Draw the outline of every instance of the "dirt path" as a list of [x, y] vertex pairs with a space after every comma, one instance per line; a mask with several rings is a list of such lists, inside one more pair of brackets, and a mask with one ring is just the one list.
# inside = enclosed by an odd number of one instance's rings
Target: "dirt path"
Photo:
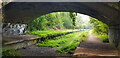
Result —
[[22, 56], [70, 56], [72, 55], [64, 54], [60, 54], [55, 51], [57, 48], [51, 48], [39, 47], [35, 45], [31, 45], [33, 46], [26, 47], [28, 48], [20, 49], [18, 51], [21, 55]]
[[85, 56], [118, 56], [118, 50], [114, 47], [110, 46], [109, 43], [103, 43], [100, 41], [100, 37], [99, 39], [98, 37], [91, 34], [91, 31], [89, 34], [88, 40], [84, 42], [80, 43], [80, 44], [75, 51], [74, 56], [78, 57]]
[[[33, 45], [22, 49], [20, 49], [18, 51], [21, 55], [22, 56], [65, 56], [63, 57], [68, 56], [66, 57], [71, 56], [73, 55], [71, 54], [61, 54], [56, 52], [56, 49], [61, 48], [63, 46], [55, 48], [39, 47], [35, 45]], [[72, 44], [73, 40], [77, 38], [80, 34], [79, 34], [77, 35], [76, 35], [68, 45]]]

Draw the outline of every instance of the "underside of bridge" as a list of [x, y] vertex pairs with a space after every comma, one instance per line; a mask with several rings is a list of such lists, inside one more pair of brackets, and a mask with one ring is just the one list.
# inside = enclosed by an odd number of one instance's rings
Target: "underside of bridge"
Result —
[[94, 3], [96, 2], [92, 3], [93, 2], [88, 3], [72, 2], [48, 2], [50, 3], [46, 2], [43, 3], [39, 2], [12, 2], [10, 3], [9, 3], [3, 6], [2, 10], [3, 14], [3, 24], [7, 23], [20, 24], [27, 24], [36, 18], [48, 13], [57, 12], [75, 12], [80, 13], [91, 16], [92, 17], [96, 18], [105, 23], [109, 25], [109, 38], [110, 44], [120, 49], [120, 15], [119, 17], [120, 13], [120, 3], [116, 2], [112, 3]]

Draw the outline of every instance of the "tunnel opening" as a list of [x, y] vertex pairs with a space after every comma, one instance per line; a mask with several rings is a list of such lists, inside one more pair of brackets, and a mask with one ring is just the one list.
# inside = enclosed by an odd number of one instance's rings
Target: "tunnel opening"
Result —
[[[40, 38], [39, 36], [43, 36], [42, 38], [42, 42], [46, 37], [46, 35], [42, 33], [49, 33], [47, 39], [50, 38], [52, 38], [58, 36], [64, 35], [66, 34], [60, 34], [54, 35], [56, 36], [51, 36], [50, 34], [54, 34], [57, 31], [59, 34], [59, 32], [65, 33], [65, 32], [61, 32], [64, 30], [65, 31], [65, 30], [61, 28], [63, 26], [59, 26], [59, 23], [57, 26], [53, 27], [54, 24], [47, 24], [47, 25], [52, 27], [47, 28], [49, 29], [50, 29], [51, 33], [47, 32], [46, 31], [47, 30], [46, 26], [41, 28], [42, 31], [44, 30], [45, 32], [43, 32], [37, 37], [38, 36], [34, 36], [28, 35], [27, 33], [31, 34], [33, 34], [33, 33], [38, 35], [39, 34], [39, 30], [38, 33], [34, 32], [30, 32], [36, 28], [36, 32], [39, 28], [39, 27], [32, 28], [26, 26], [28, 25], [32, 26], [32, 24], [31, 25], [27, 23], [33, 23], [30, 21], [37, 17], [42, 16], [44, 14], [50, 13], [52, 12], [67, 11], [71, 12], [82, 13], [93, 17], [95, 17], [90, 19], [92, 19], [98, 23], [102, 23], [97, 21], [99, 20], [93, 19], [96, 18], [100, 20], [100, 21], [105, 22], [108, 26], [109, 24], [109, 33], [105, 32], [101, 33], [97, 32], [98, 33], [94, 32], [95, 28], [93, 31], [93, 34], [97, 35], [97, 36], [102, 38], [103, 37], [105, 38], [105, 42], [108, 42], [107, 36], [106, 33], [109, 35], [109, 42], [112, 46], [117, 47], [119, 50], [120, 45], [119, 36], [119, 23], [120, 23], [118, 19], [119, 19], [119, 14], [118, 16], [119, 11], [117, 7], [116, 9], [117, 4], [114, 9], [112, 6], [112, 5], [109, 6], [108, 3], [72, 3], [74, 2], [68, 3], [36, 3], [32, 2], [28, 3], [22, 3], [12, 2], [14, 3], [10, 3], [4, 6], [3, 6], [2, 10], [3, 14], [3, 39], [4, 40], [6, 40], [6, 41], [4, 42], [7, 42], [9, 43], [5, 43], [3, 42], [5, 45], [3, 45], [3, 50], [6, 50], [12, 47], [12, 49], [15, 49], [28, 46], [29, 45], [36, 43], [34, 41], [34, 38], [38, 38], [39, 39], [35, 39], [36, 42], [38, 43], [40, 43]], [[113, 56], [117, 55], [118, 53], [117, 51], [113, 52], [115, 51], [110, 52], [109, 48], [107, 49], [109, 50], [101, 50], [103, 54], [104, 53], [107, 53], [105, 52], [102, 51], [109, 51], [107, 55], [107, 56], [111, 56], [109, 53], [113, 53], [112, 56]], [[75, 51], [77, 55], [82, 54], [78, 53], [82, 50], [80, 47], [82, 47], [86, 48], [86, 44], [84, 45], [86, 42], [82, 42], [83, 46], [82, 45], [78, 45], [78, 47], [77, 47], [79, 52], [78, 52]], [[74, 17], [70, 17], [74, 20], [71, 20], [71, 22], [73, 26], [69, 27], [70, 28], [76, 29], [76, 27], [73, 27], [76, 25], [74, 21], [75, 21], [74, 15], [71, 15]], [[101, 25], [93, 23], [92, 26], [94, 25], [95, 26], [98, 28], [100, 27], [97, 27]], [[85, 31], [84, 29], [86, 28], [90, 29], [87, 27], [82, 27], [85, 28], [78, 31], [84, 31]], [[48, 23], [45, 19], [42, 20], [45, 21], [47, 22], [45, 22], [41, 24], [40, 25]], [[83, 32], [85, 35], [82, 35], [82, 37], [86, 37], [86, 32]], [[94, 44], [90, 42], [92, 41], [88, 41], [88, 45], [91, 44], [93, 45]], [[102, 48], [104, 46], [100, 45], [95, 45]], [[7, 41], [5, 38], [11, 38], [11, 39]], [[11, 35], [10, 36], [12, 37], [4, 37], [4, 35], [7, 36]], [[23, 40], [17, 41], [15, 40], [19, 39], [22, 39]], [[67, 48], [63, 48], [61, 49], [66, 49], [69, 47], [71, 47], [72, 46], [68, 46]], [[93, 52], [95, 50], [96, 51], [98, 51], [94, 49], [94, 50], [90, 50]], [[106, 56], [104, 55], [96, 55], [99, 56]], [[13, 41], [14, 39], [15, 41], [15, 42], [11, 42], [9, 41]], [[64, 50], [66, 51], [71, 50], [73, 49], [68, 49], [69, 50]], [[59, 50], [57, 51], [62, 52], [64, 52], [60, 50]], [[70, 33], [66, 33], [67, 36], [67, 34], [71, 34], [71, 32]], [[17, 45], [14, 44], [18, 43], [19, 42], [19, 44]], [[109, 3], [111, 4], [115, 5], [113, 3]], [[102, 27], [106, 24], [101, 24], [103, 25]], [[100, 29], [99, 31], [104, 31]], [[20, 42], [25, 42], [24, 44]], [[27, 31], [24, 30], [29, 30], [29, 32]], [[37, 44], [37, 45], [41, 45], [42, 44]], [[27, 38], [23, 39], [24, 37], [25, 37]], [[45, 43], [43, 42], [43, 46]], [[48, 45], [48, 47], [52, 47], [50, 46]], [[57, 22], [61, 23], [60, 21]], [[37, 24], [33, 25], [36, 26]], [[18, 37], [15, 36], [19, 35], [18, 36]], [[64, 43], [64, 41], [61, 42]], [[12, 45], [12, 46], [10, 45], [11, 43]], [[34, 21], [35, 22], [38, 20]], [[32, 38], [30, 37], [34, 37], [33, 38]], [[83, 41], [85, 40], [84, 38]], [[77, 41], [79, 40], [74, 40]], [[58, 46], [60, 45], [55, 45]], [[107, 44], [106, 47], [108, 46]], [[22, 48], [25, 49], [27, 48]], [[79, 22], [78, 20], [77, 22]], [[51, 23], [50, 21], [49, 23]], [[55, 24], [57, 24], [56, 22]], [[66, 31], [67, 32], [68, 32], [67, 30]], [[72, 30], [68, 30], [70, 31]], [[27, 36], [25, 35], [27, 34]], [[59, 44], [61, 44], [60, 42]], [[42, 49], [44, 49], [43, 47]], [[80, 50], [78, 49], [80, 48]], [[96, 7], [97, 6], [99, 7]], [[112, 15], [113, 14], [115, 15]], [[6, 26], [8, 27], [5, 27]], [[57, 30], [60, 30], [58, 31]], [[25, 34], [22, 34], [23, 33]], [[14, 38], [15, 37], [17, 38]], [[29, 43], [30, 42], [32, 43]], [[114, 51], [114, 48], [113, 49]]]
[[[80, 46], [80, 43], [85, 41], [87, 40], [91, 40], [94, 44], [94, 42], [98, 42], [109, 43], [108, 36], [108, 28], [107, 24], [106, 24], [102, 22], [97, 19], [94, 18], [87, 15], [82, 14], [74, 12], [52, 12], [54, 13], [50, 13], [39, 17], [35, 19], [27, 24], [26, 23], [26, 27], [21, 27], [22, 28], [24, 29], [20, 31], [23, 32], [18, 34], [19, 35], [27, 35], [25, 34], [35, 35], [42, 38], [39, 38], [41, 39], [36, 40], [36, 42], [35, 46], [32, 46], [33, 49], [29, 49], [25, 48], [25, 49], [20, 49], [19, 51], [23, 53], [25, 53], [25, 51], [26, 49], [26, 52], [31, 52], [29, 51], [37, 48], [35, 47], [41, 48], [39, 49], [43, 48], [47, 48], [40, 51], [39, 52], [40, 54], [46, 50], [49, 50], [47, 51], [48, 55], [49, 55], [51, 49], [53, 49], [53, 56], [56, 53], [61, 53], [63, 56], [63, 54], [65, 55], [69, 54], [67, 55], [73, 54], [75, 53], [75, 49]], [[9, 28], [15, 27], [19, 28], [20, 26], [17, 26], [15, 23], [16, 26], [13, 25], [15, 24], [10, 24], [10, 22], [8, 25], [4, 25], [4, 27], [7, 26], [11, 27]], [[92, 38], [89, 39], [90, 36], [93, 36], [93, 40]], [[96, 36], [96, 37], [94, 41], [94, 36]], [[46, 55], [44, 52], [42, 55]], [[82, 47], [87, 48], [85, 47], [81, 45]], [[23, 25], [25, 26], [24, 23]], [[26, 55], [28, 54], [23, 54]], [[88, 44], [87, 42], [86, 44]], [[51, 53], [50, 55], [52, 55]]]

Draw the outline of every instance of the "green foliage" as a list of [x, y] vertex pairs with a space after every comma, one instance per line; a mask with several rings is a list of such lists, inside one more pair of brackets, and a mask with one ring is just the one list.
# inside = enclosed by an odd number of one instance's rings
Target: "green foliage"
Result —
[[92, 23], [93, 28], [93, 32], [99, 34], [108, 34], [108, 26], [106, 24], [102, 22], [97, 20], [97, 19], [90, 17], [91, 20], [90, 21], [91, 25]]
[[73, 19], [73, 17], [71, 18], [69, 15], [71, 14], [68, 12], [56, 12], [54, 13], [50, 13], [37, 18], [38, 19], [36, 19], [32, 21], [28, 24], [28, 29], [29, 31], [42, 30], [55, 29], [55, 28], [60, 29], [69, 28], [67, 29], [72, 28], [74, 27], [71, 20], [72, 19]]
[[76, 33], [72, 33], [67, 35], [57, 37], [54, 39], [46, 39], [46, 40], [41, 42], [37, 44], [38, 46], [51, 47], [61, 47], [55, 51], [58, 51], [56, 52], [65, 53], [73, 53], [75, 49], [78, 45], [79, 43], [85, 40], [87, 40], [85, 39], [89, 36], [88, 35], [87, 36], [88, 32], [74, 32]]
[[74, 53], [75, 50], [78, 45], [78, 43], [75, 43], [71, 45], [66, 45], [66, 46], [56, 50], [57, 52], [61, 53], [70, 54]]
[[53, 40], [48, 39], [42, 42], [43, 43], [39, 43], [37, 44], [42, 46], [49, 47], [56, 47], [64, 45], [63, 46], [66, 44], [64, 43], [68, 44], [70, 40], [71, 41], [74, 37], [74, 36], [78, 34], [77, 32], [77, 34], [73, 33], [73, 34], [64, 35], [64, 36], [57, 37]]
[[46, 16], [42, 16], [38, 18], [31, 22], [30, 23], [29, 25], [28, 23], [28, 29], [29, 31], [38, 30], [43, 30], [47, 29], [47, 25], [45, 25], [49, 22], [44, 18]]
[[100, 37], [102, 42], [109, 42], [108, 37], [108, 26], [104, 23], [100, 21], [97, 20], [97, 19], [90, 17], [91, 20], [90, 21], [91, 25], [92, 23], [93, 29], [93, 33], [99, 37]]
[[72, 12], [70, 12], [70, 16], [72, 19], [73, 25], [76, 26], [75, 22], [77, 14], [78, 13]]
[[69, 32], [73, 32], [70, 30], [61, 31], [59, 30], [48, 30], [46, 31], [36, 31], [28, 32], [28, 34], [36, 35], [42, 37], [46, 37], [51, 36], [55, 35], [53, 36], [60, 34], [64, 34]]
[[1, 54], [4, 56], [20, 56], [19, 52], [15, 51], [17, 50], [12, 49], [10, 50], [5, 51]]
[[28, 24], [28, 31], [44, 30], [55, 29], [53, 30], [67, 29], [77, 29], [84, 28], [82, 29], [86, 28], [87, 29], [88, 28], [89, 30], [90, 26], [90, 25], [83, 22], [82, 19], [81, 15], [76, 15], [79, 13], [71, 12], [53, 12], [55, 13], [50, 13], [39, 17], [36, 19], [32, 21]]
[[55, 50], [60, 53], [73, 54], [76, 48], [80, 43], [81, 42], [87, 40], [88, 36], [88, 32], [82, 32], [78, 34], [80, 34], [80, 35], [74, 39], [72, 43], [68, 44], [67, 44], [63, 46], [59, 49]]
[[63, 17], [61, 18], [63, 22], [63, 26], [67, 29], [73, 29], [74, 27], [73, 22], [70, 16], [70, 13], [68, 12], [62, 12], [64, 13], [59, 13], [65, 17]]
[[103, 35], [98, 35], [98, 37], [100, 37], [102, 42], [109, 42], [108, 37], [108, 35], [106, 34], [101, 34]]

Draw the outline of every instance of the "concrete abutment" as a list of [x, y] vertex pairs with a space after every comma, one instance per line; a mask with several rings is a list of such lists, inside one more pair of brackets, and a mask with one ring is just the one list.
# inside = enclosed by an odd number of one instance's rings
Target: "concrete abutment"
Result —
[[109, 41], [111, 45], [117, 47], [119, 50], [120, 48], [120, 25], [117, 25], [113, 26], [109, 26]]

